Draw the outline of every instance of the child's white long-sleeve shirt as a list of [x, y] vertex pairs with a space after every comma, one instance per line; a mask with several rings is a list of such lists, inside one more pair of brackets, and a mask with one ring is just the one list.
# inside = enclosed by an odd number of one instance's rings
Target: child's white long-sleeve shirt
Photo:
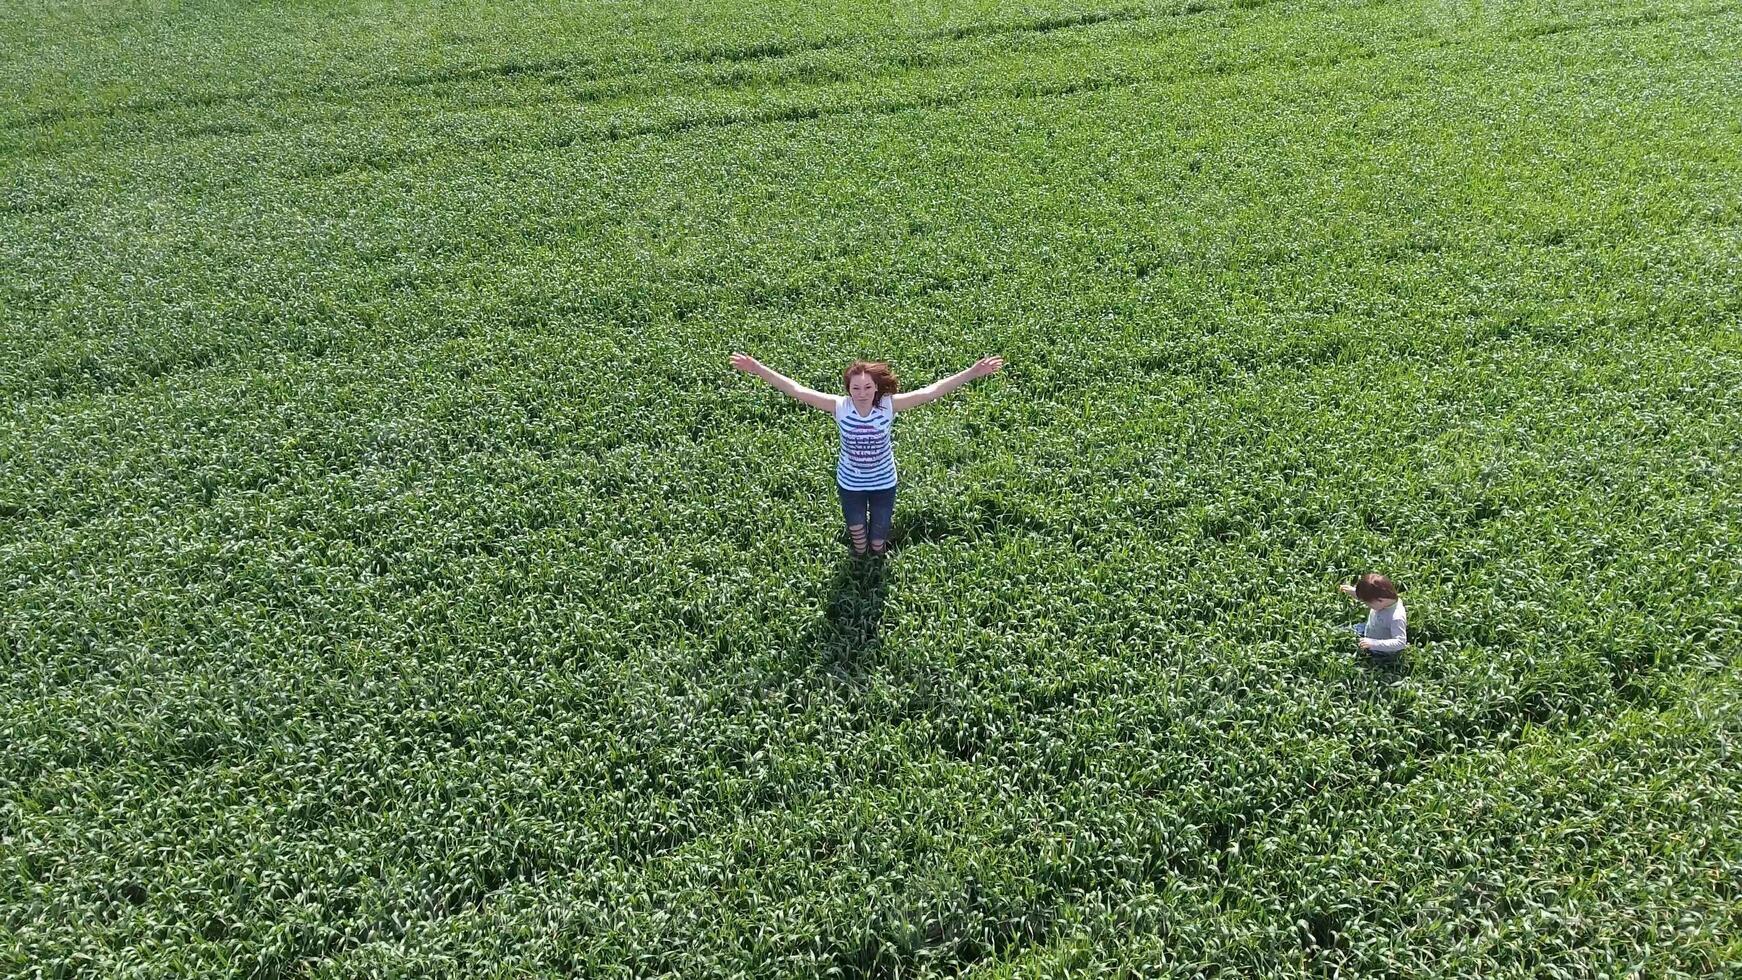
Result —
[[1406, 623], [1407, 617], [1403, 602], [1399, 599], [1387, 607], [1370, 611], [1364, 630], [1363, 635], [1370, 642], [1367, 648], [1370, 652], [1385, 653], [1395, 653], [1401, 651], [1407, 643]]

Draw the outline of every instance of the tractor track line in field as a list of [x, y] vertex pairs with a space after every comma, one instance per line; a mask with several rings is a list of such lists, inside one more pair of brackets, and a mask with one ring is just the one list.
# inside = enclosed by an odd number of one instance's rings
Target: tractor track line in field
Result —
[[[523, 76], [567, 76], [584, 81], [622, 80], [685, 64], [727, 64], [774, 60], [812, 52], [844, 49], [889, 38], [860, 35], [833, 35], [828, 37], [777, 39], [735, 46], [693, 48], [664, 58], [617, 62], [585, 57], [554, 57], [439, 69], [404, 75], [390, 75], [288, 88], [261, 85], [239, 91], [194, 93], [100, 106], [41, 109], [0, 124], [0, 131], [39, 128], [65, 122], [155, 114], [180, 109], [200, 109], [240, 103], [281, 102], [299, 99], [355, 95], [381, 89], [410, 89]], [[1046, 34], [1105, 24], [1190, 16], [1221, 9], [1189, 2], [1179, 9], [1160, 10], [1129, 8], [1055, 15], [1031, 20], [907, 33], [901, 38], [912, 41], [962, 40], [1001, 35]]]

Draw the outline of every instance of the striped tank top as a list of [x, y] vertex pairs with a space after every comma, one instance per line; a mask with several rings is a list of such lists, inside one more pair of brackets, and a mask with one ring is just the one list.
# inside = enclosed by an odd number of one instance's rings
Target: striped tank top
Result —
[[897, 478], [891, 436], [894, 413], [891, 398], [885, 397], [880, 399], [869, 416], [861, 416], [854, 407], [850, 397], [841, 397], [837, 404], [835, 415], [840, 437], [840, 453], [837, 468], [837, 482], [842, 489], [864, 491], [884, 490], [896, 486]]

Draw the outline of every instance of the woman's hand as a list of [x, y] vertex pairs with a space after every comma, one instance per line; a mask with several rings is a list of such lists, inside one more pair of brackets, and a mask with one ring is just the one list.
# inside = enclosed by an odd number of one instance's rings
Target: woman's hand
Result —
[[1370, 650], [1372, 641], [1368, 639], [1364, 638], [1359, 641], [1358, 645], [1361, 650]]
[[759, 378], [782, 393], [820, 411], [832, 413], [836, 410], [837, 398], [813, 390], [781, 374], [766, 367], [752, 357], [741, 352], [735, 352], [730, 357], [731, 368]]
[[1355, 598], [1356, 594], [1356, 590], [1353, 585], [1345, 583], [1339, 586], [1339, 591], [1352, 598]]
[[898, 413], [927, 404], [959, 389], [973, 380], [996, 373], [1004, 366], [1004, 359], [999, 356], [989, 356], [980, 359], [969, 367], [916, 391], [897, 394], [892, 400], [892, 407]]
[[979, 359], [970, 369], [972, 378], [979, 378], [988, 376], [997, 372], [1004, 366], [1004, 359], [1000, 356], [990, 356]]

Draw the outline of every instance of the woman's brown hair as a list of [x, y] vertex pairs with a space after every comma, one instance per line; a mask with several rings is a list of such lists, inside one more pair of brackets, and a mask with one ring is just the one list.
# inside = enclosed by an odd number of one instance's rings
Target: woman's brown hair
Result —
[[1363, 602], [1377, 599], [1396, 599], [1398, 595], [1397, 589], [1387, 576], [1376, 573], [1367, 573], [1360, 577], [1355, 586], [1356, 597]]
[[843, 380], [844, 389], [850, 396], [852, 379], [857, 375], [862, 373], [870, 376], [876, 385], [877, 400], [887, 397], [893, 397], [899, 390], [899, 382], [887, 363], [856, 360], [844, 371]]

